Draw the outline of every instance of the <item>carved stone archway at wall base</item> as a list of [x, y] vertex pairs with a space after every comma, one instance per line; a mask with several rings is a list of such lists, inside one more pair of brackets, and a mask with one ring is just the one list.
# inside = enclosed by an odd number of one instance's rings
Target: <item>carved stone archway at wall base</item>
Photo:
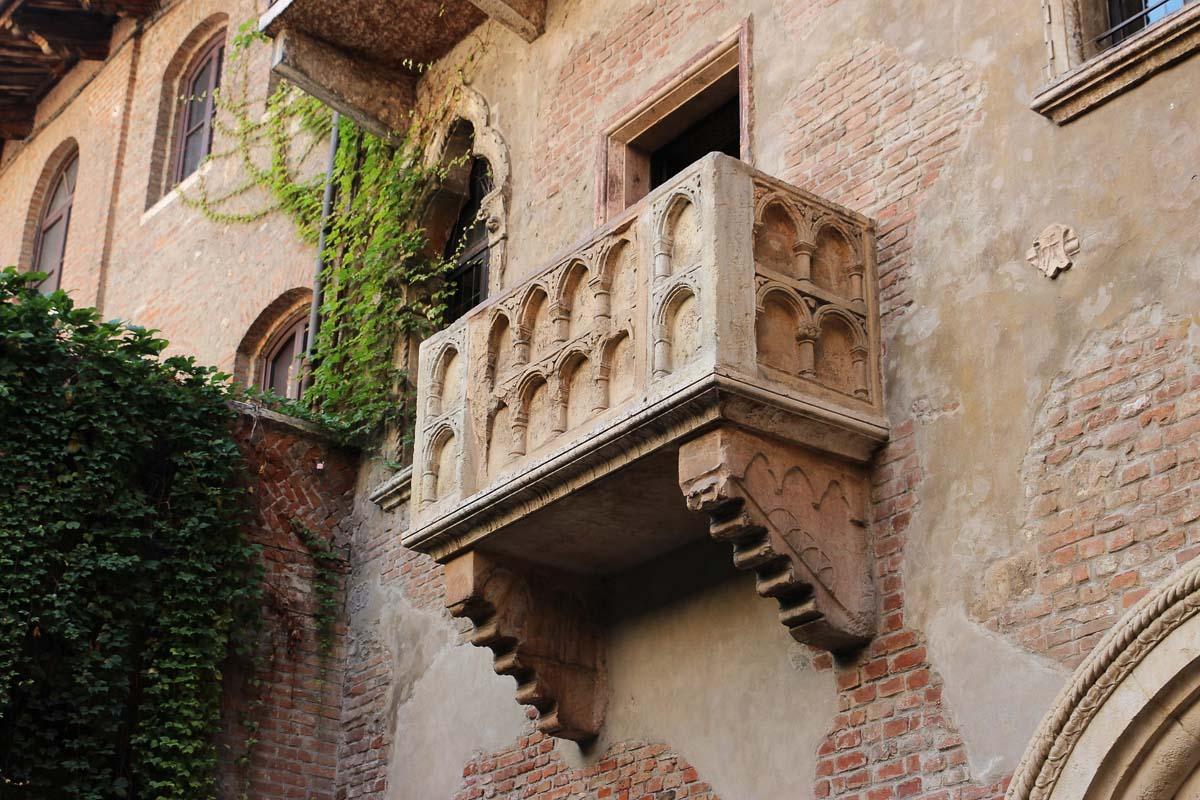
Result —
[[1078, 668], [1032, 740], [1011, 783], [1005, 800], [1188, 800], [1200, 796], [1200, 586], [1200, 560], [1192, 560], [1130, 610]]

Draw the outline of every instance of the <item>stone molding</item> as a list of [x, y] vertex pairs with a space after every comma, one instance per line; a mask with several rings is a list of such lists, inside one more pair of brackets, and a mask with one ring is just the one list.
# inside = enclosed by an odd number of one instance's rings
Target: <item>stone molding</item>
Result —
[[1052, 797], [1073, 750], [1114, 691], [1157, 646], [1200, 611], [1200, 559], [1191, 561], [1134, 606], [1105, 636], [1075, 672], [1038, 729], [1020, 762], [1006, 794], [1006, 800], [1047, 800]]
[[1200, 49], [1200, 5], [1190, 5], [1137, 33], [1117, 45], [1086, 60], [1079, 54], [1077, 41], [1084, 35], [1075, 29], [1079, 23], [1067, 15], [1065, 0], [1043, 0], [1047, 30], [1046, 37], [1050, 60], [1047, 70], [1052, 81], [1036, 93], [1031, 103], [1032, 108], [1061, 126]]

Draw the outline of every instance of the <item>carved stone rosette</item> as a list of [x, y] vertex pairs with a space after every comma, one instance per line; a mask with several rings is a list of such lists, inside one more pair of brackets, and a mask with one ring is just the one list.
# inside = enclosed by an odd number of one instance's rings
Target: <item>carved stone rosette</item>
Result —
[[736, 567], [756, 572], [758, 594], [779, 602], [781, 621], [798, 641], [835, 652], [853, 650], [868, 641], [875, 632], [875, 598], [864, 518], [867, 495], [867, 477], [863, 469], [840, 465], [800, 447], [772, 440], [761, 435], [725, 426], [684, 444], [679, 457], [680, 481], [689, 509], [709, 515], [711, 537], [732, 544]]
[[517, 701], [537, 710], [536, 728], [546, 734], [577, 741], [587, 741], [598, 735], [604, 716], [605, 685], [602, 641], [593, 620], [593, 613], [577, 581], [571, 586], [565, 585], [561, 577], [475, 551], [460, 556], [446, 564], [446, 603], [453, 616], [470, 619], [474, 627], [471, 643], [493, 650], [496, 674], [512, 676], [517, 682]]

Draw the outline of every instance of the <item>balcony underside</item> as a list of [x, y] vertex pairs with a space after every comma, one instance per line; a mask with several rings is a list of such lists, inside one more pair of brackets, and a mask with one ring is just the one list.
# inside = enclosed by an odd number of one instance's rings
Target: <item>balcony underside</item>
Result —
[[279, 74], [376, 133], [385, 133], [404, 129], [415, 93], [415, 83], [425, 67], [439, 61], [490, 16], [530, 42], [541, 33], [545, 11], [545, 0], [352, 0], [277, 0], [260, 19], [258, 27], [276, 40], [275, 70]]

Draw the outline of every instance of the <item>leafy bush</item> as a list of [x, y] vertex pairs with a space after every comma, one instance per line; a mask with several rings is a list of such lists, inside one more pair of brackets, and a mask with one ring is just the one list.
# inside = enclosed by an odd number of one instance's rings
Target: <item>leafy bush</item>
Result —
[[245, 506], [239, 475], [241, 458], [229, 431], [226, 377], [182, 357], [162, 358], [166, 343], [145, 329], [100, 320], [95, 310], [75, 308], [66, 294], [39, 295], [35, 275], [0, 272], [0, 797], [6, 799], [211, 798], [214, 793], [221, 668], [235, 637], [258, 607], [258, 558], [240, 530]]

